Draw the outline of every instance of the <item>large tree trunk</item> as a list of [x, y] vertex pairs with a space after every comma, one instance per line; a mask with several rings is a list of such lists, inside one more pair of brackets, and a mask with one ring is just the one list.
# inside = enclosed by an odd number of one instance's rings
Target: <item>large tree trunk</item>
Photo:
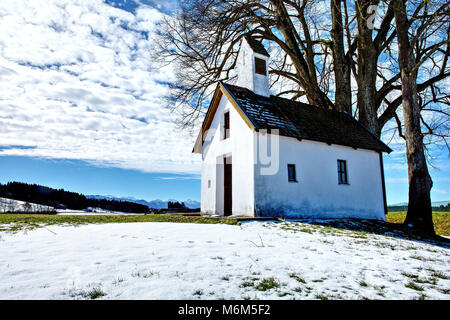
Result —
[[428, 171], [424, 150], [423, 137], [420, 124], [420, 106], [418, 102], [417, 87], [417, 71], [414, 70], [415, 64], [414, 54], [409, 41], [408, 34], [409, 22], [406, 13], [406, 9], [403, 0], [393, 0], [399, 50], [399, 65], [401, 73], [402, 92], [403, 100], [402, 105], [404, 121], [404, 134], [406, 142], [406, 148], [408, 169], [409, 189], [409, 197], [408, 210], [405, 224], [426, 233], [435, 235], [432, 219], [432, 214], [430, 192], [432, 185], [432, 181]]
[[359, 121], [376, 135], [379, 137], [382, 130], [378, 127], [376, 101], [375, 99], [376, 93], [377, 62], [378, 58], [377, 50], [373, 41], [372, 32], [372, 28], [369, 24], [372, 14], [368, 11], [369, 5], [377, 5], [379, 1], [369, 0], [356, 0], [358, 33], [357, 40], [357, 59], [358, 73], [357, 80], [358, 88], [357, 99], [359, 114]]
[[351, 81], [350, 64], [345, 55], [344, 38], [342, 13], [341, 8], [342, 0], [331, 0], [332, 26], [331, 34], [333, 42], [333, 61], [335, 81], [335, 106], [338, 111], [343, 112], [351, 113]]

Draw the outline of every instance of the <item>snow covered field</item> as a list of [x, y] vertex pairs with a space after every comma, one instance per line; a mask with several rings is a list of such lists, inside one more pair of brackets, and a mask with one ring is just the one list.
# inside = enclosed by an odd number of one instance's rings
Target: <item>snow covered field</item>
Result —
[[99, 208], [96, 208], [91, 211], [78, 210], [70, 209], [58, 209], [56, 210], [58, 215], [103, 215], [107, 214], [116, 215], [136, 215], [133, 213], [128, 213], [113, 211], [111, 211]]
[[119, 212], [117, 211], [112, 211], [100, 208], [91, 208], [90, 207], [91, 211], [70, 209], [55, 209], [54, 207], [33, 203], [23, 201], [0, 197], [0, 213], [13, 212], [18, 212], [22, 213], [25, 212], [46, 213], [51, 211], [56, 210], [58, 215], [93, 215], [97, 214], [101, 215], [108, 214], [114, 214], [125, 215], [130, 213]]
[[300, 223], [248, 222], [240, 226], [172, 223], [130, 223], [71, 226], [50, 226], [29, 231], [0, 232], [0, 299], [223, 299], [419, 299], [450, 299], [450, 248], [398, 238]]
[[52, 207], [23, 201], [0, 197], [0, 213], [13, 212], [47, 212], [52, 211], [55, 209]]

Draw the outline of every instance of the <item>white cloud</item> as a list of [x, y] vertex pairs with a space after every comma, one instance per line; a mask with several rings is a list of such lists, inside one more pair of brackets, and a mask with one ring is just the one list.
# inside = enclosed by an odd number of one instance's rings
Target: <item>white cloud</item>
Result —
[[447, 190], [437, 189], [436, 189], [431, 190], [435, 193], [442, 195], [446, 195], [449, 194]]
[[171, 76], [170, 69], [152, 70], [150, 53], [155, 23], [163, 16], [158, 10], [141, 5], [134, 14], [108, 5], [99, 0], [53, 0], [37, 1], [2, 0], [0, 4], [0, 146], [29, 146], [33, 148], [0, 148], [0, 155], [17, 155], [53, 158], [80, 159], [104, 166], [116, 166], [154, 172], [198, 173], [200, 159], [190, 153], [195, 138], [177, 129], [173, 123], [173, 117], [159, 99], [165, 92], [166, 88], [157, 82]]
[[187, 176], [181, 175], [183, 176], [165, 176], [157, 177], [154, 179], [159, 180], [199, 180], [200, 178], [200, 176], [199, 175], [193, 176], [195, 175]]
[[387, 177], [386, 182], [391, 183], [408, 183], [408, 178], [388, 178]]

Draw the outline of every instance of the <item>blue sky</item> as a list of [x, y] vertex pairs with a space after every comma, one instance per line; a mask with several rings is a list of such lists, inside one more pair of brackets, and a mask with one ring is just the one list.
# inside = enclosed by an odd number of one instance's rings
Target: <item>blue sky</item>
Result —
[[200, 181], [196, 175], [182, 175], [167, 173], [148, 173], [136, 170], [107, 167], [98, 167], [79, 160], [45, 159], [26, 157], [9, 156], [0, 158], [0, 183], [5, 183], [9, 181], [18, 181], [30, 183], [35, 183], [76, 192], [93, 195], [98, 194], [120, 196], [132, 196], [136, 198], [149, 200], [158, 199], [185, 199], [199, 200]]
[[[200, 156], [190, 153], [196, 136], [178, 129], [174, 122], [175, 116], [163, 105], [162, 98], [168, 90], [163, 84], [172, 79], [174, 73], [170, 66], [159, 68], [151, 65], [152, 34], [163, 15], [172, 13], [176, 6], [176, 0], [169, 1], [57, 0], [39, 1], [12, 0], [0, 2], [0, 182], [17, 181], [36, 183], [83, 193], [134, 197], [148, 200], [157, 199], [200, 200]], [[389, 144], [396, 151], [385, 157], [385, 169], [388, 204], [407, 202], [407, 172], [402, 141]], [[434, 182], [432, 201], [450, 200], [450, 169], [447, 153], [435, 150], [435, 164], [438, 169], [430, 169]]]

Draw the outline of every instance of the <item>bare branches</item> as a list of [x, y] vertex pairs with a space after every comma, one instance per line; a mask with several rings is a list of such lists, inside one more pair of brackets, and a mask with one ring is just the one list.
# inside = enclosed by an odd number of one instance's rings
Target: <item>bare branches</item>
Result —
[[[241, 39], [246, 34], [251, 34], [271, 49], [271, 60], [269, 68], [271, 88], [275, 94], [305, 100], [318, 106], [357, 114], [360, 120], [379, 136], [384, 125], [393, 118], [402, 101], [398, 63], [397, 37], [392, 0], [360, 0], [356, 1], [336, 0], [184, 0], [176, 16], [166, 18], [158, 28], [154, 58], [162, 66], [172, 63], [176, 70], [166, 102], [182, 116], [182, 125], [193, 124], [203, 113], [218, 80], [233, 82], [236, 78], [235, 66]], [[412, 71], [418, 74], [418, 91], [423, 92], [437, 86], [449, 76], [450, 71], [448, 66], [449, 42], [448, 2], [443, 0], [428, 1], [410, 0], [406, 6], [409, 17], [408, 32], [416, 58], [416, 68]], [[367, 6], [379, 4], [374, 27], [369, 29]], [[356, 81], [358, 88], [358, 97], [354, 94], [356, 89], [353, 85]]]
[[278, 57], [272, 57], [273, 62], [270, 67], [270, 74], [275, 77], [275, 83], [282, 78], [294, 85], [289, 86], [298, 89], [280, 90], [290, 94], [291, 98], [306, 97], [310, 103], [327, 108], [334, 108], [334, 104], [329, 97], [329, 79], [332, 74], [330, 54], [330, 41], [314, 28], [320, 28], [312, 22], [315, 18], [311, 16], [311, 8], [314, 8], [314, 2], [309, 0], [297, 1], [281, 1], [271, 0], [263, 1], [241, 0], [222, 1], [204, 0], [183, 1], [178, 16], [166, 18], [158, 31], [154, 59], [162, 65], [169, 63], [176, 65], [175, 79], [171, 84], [168, 100], [175, 109], [183, 109], [184, 124], [191, 122], [201, 114], [212, 88], [218, 80], [233, 81], [235, 74], [233, 70], [235, 65], [241, 38], [246, 34], [251, 34], [256, 38], [265, 41], [281, 54], [283, 62], [277, 63]]

